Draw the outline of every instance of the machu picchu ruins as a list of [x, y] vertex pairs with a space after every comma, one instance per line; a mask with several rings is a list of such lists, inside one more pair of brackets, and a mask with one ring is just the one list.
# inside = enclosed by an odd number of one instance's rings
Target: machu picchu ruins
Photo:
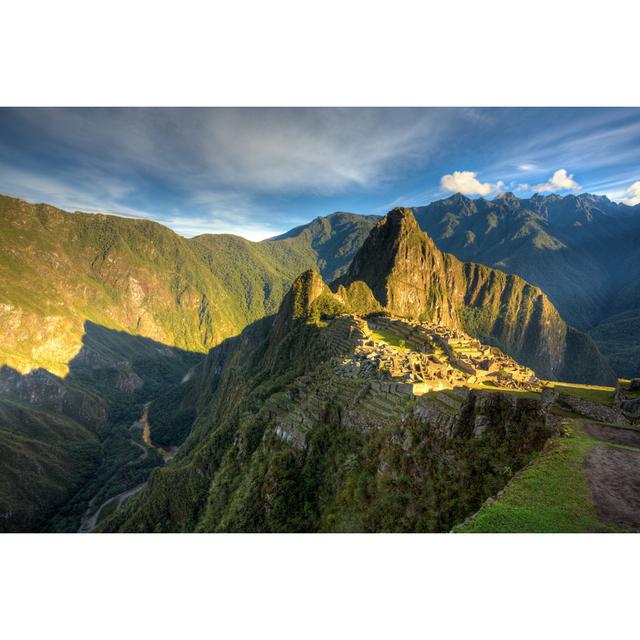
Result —
[[381, 315], [374, 315], [364, 319], [353, 315], [351, 334], [357, 336], [356, 346], [352, 354], [342, 360], [336, 368], [336, 373], [342, 377], [362, 377], [383, 382], [392, 382], [406, 387], [406, 392], [416, 395], [458, 386], [484, 385], [508, 389], [539, 390], [540, 384], [532, 370], [519, 364], [496, 347], [488, 346], [456, 329], [452, 329], [442, 324], [423, 323]]
[[519, 364], [496, 347], [484, 345], [458, 329], [452, 329], [440, 324], [413, 321], [377, 313], [364, 316], [357, 314], [342, 314], [322, 328], [323, 341], [331, 357], [312, 372], [299, 378], [288, 389], [277, 410], [275, 434], [295, 448], [302, 449], [306, 444], [306, 435], [319, 420], [326, 418], [327, 412], [337, 411], [341, 423], [357, 429], [383, 426], [413, 415], [429, 415], [433, 421], [451, 428], [451, 419], [457, 415], [469, 396], [469, 389], [490, 391], [539, 392], [543, 386], [532, 370]]

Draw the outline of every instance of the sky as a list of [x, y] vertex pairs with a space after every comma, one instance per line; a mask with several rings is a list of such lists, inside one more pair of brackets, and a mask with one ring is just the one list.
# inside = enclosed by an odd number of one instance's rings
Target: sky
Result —
[[640, 109], [586, 108], [370, 108], [268, 108], [161, 108], [1, 108], [0, 113], [0, 193], [35, 202], [45, 202], [70, 211], [102, 212], [155, 220], [188, 237], [204, 233], [233, 233], [256, 241], [336, 211], [381, 215], [396, 206], [420, 206], [456, 192], [490, 199], [507, 190], [525, 198], [535, 193], [597, 193], [628, 204], [640, 204]]

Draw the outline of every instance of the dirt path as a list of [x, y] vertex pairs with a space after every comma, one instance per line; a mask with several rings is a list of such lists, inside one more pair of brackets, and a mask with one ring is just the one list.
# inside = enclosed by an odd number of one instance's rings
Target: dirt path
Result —
[[147, 481], [133, 488], [116, 495], [105, 500], [95, 513], [88, 519], [84, 521], [79, 530], [79, 533], [85, 533], [92, 532], [95, 528], [100, 519], [100, 515], [105, 506], [113, 501], [117, 501], [117, 503], [114, 511], [117, 511], [126, 499], [142, 490], [147, 485]]
[[[154, 450], [163, 458], [165, 463], [174, 458], [178, 448], [174, 447], [166, 449], [153, 443], [151, 435], [151, 428], [148, 419], [148, 414], [150, 401], [143, 406], [143, 412], [139, 419], [132, 423], [129, 429], [130, 432], [134, 430], [142, 430], [142, 437], [144, 444], [142, 444], [131, 437], [129, 441], [132, 445], [140, 449], [142, 452], [138, 460], [143, 460], [148, 457], [150, 448]], [[133, 488], [111, 497], [104, 501], [90, 516], [89, 514], [93, 506], [90, 504], [83, 518], [78, 532], [80, 533], [93, 531], [99, 521], [102, 510], [113, 501], [117, 501], [114, 512], [118, 510], [123, 502], [129, 497], [133, 495], [145, 487], [147, 483], [145, 482]]]
[[[92, 505], [90, 504], [83, 518], [78, 533], [89, 532], [94, 530], [100, 518], [100, 515], [105, 506], [113, 501], [117, 501], [115, 510], [119, 509], [122, 503], [130, 496], [141, 490], [146, 484], [146, 482], [133, 488], [111, 497], [105, 500], [92, 515], [89, 515]], [[150, 403], [146, 403], [143, 408], [143, 413], [141, 417], [130, 425], [129, 431], [136, 429], [143, 429], [143, 440], [145, 444], [141, 444], [132, 437], [128, 440], [133, 446], [141, 450], [141, 454], [137, 461], [145, 460], [148, 457], [150, 448], [155, 448], [151, 442], [150, 433], [150, 427], [148, 421], [148, 408]]]
[[636, 532], [640, 531], [640, 452], [609, 447], [595, 447], [588, 454], [585, 460], [585, 469], [599, 518], [605, 523], [624, 527]]
[[584, 422], [583, 429], [587, 434], [595, 439], [600, 440], [614, 444], [633, 447], [640, 449], [640, 431], [630, 428], [610, 426], [592, 422]]
[[640, 532], [640, 431], [585, 421], [582, 426], [583, 431], [593, 438], [610, 444], [636, 448], [626, 449], [609, 446], [598, 446], [590, 450], [584, 461], [584, 468], [599, 518], [603, 523]]

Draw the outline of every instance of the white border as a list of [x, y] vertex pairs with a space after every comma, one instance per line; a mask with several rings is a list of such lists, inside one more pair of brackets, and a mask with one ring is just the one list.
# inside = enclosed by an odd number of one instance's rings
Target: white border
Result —
[[[638, 86], [638, 8], [628, 1], [613, 0], [603, 3], [483, 1], [286, 1], [218, 3], [115, 0], [108, 2], [23, 0], [2, 6], [0, 105], [220, 105], [485, 106], [550, 105], [637, 106], [640, 102]], [[247, 638], [402, 638], [422, 636], [483, 638], [622, 637], [636, 631], [638, 556], [635, 536], [4, 536], [0, 536], [0, 631], [5, 638]]]
[[152, 535], [74, 535], [9, 535], [0, 537], [2, 636], [16, 640], [24, 638], [266, 638], [480, 638], [627, 638], [637, 626], [638, 537], [631, 535], [494, 535]]
[[3, 64], [0, 103], [5, 105], [206, 106], [342, 106], [575, 106], [637, 106], [640, 102], [638, 91], [638, 7], [627, 0], [600, 2], [484, 0], [431, 1], [417, 0], [326, 0], [322, 2], [237, 0], [225, 2], [146, 0], [115, 0], [89, 3], [84, 0], [23, 0], [3, 5], [0, 53]]

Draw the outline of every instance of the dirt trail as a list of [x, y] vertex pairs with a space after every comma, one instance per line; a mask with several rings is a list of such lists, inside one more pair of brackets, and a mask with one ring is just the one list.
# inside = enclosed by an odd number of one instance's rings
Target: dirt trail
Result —
[[604, 425], [591, 422], [585, 422], [582, 429], [592, 438], [615, 445], [636, 448], [634, 449], [625, 449], [609, 446], [594, 447], [586, 456], [584, 466], [598, 515], [604, 523], [640, 532], [640, 432], [636, 430]]
[[592, 422], [584, 422], [583, 429], [587, 434], [595, 439], [600, 440], [614, 444], [633, 447], [640, 449], [640, 431], [630, 428], [618, 427], [605, 425]]
[[608, 447], [596, 447], [590, 451], [585, 460], [585, 468], [599, 518], [605, 523], [624, 527], [636, 532], [640, 531], [640, 452]]

